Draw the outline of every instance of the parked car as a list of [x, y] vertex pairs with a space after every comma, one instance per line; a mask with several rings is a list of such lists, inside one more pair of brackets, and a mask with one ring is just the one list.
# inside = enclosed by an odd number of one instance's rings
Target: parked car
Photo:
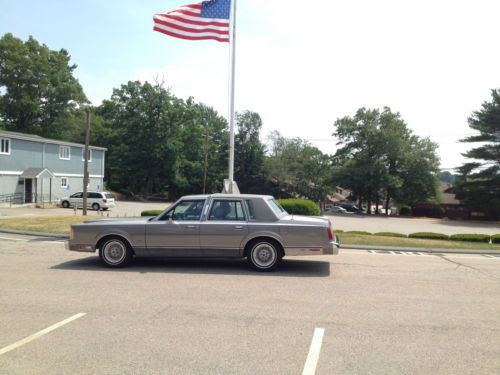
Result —
[[364, 213], [362, 209], [359, 208], [356, 204], [352, 203], [338, 203], [337, 206], [342, 208], [351, 213], [357, 213], [359, 214]]
[[66, 245], [68, 250], [84, 252], [95, 252], [99, 249], [99, 256], [104, 265], [110, 267], [124, 267], [135, 257], [179, 257], [246, 258], [253, 268], [260, 271], [270, 271], [277, 267], [284, 256], [305, 255], [338, 254], [339, 241], [332, 228], [330, 221], [326, 218], [289, 215], [272, 196], [234, 194], [216, 194], [212, 195], [196, 195], [183, 197], [156, 217], [124, 220], [110, 219], [92, 221], [71, 226], [70, 238]]
[[343, 214], [347, 214], [350, 212], [345, 209], [345, 208], [338, 206], [334, 206], [336, 205], [332, 206], [325, 211], [325, 213], [332, 213]]
[[[97, 211], [102, 209], [103, 210], [107, 210], [111, 208], [115, 207], [115, 202], [114, 198], [112, 194], [108, 192], [88, 192], [87, 199], [87, 207]], [[83, 192], [78, 192], [68, 197], [65, 197], [61, 199], [60, 203], [63, 208], [76, 207], [78, 208], [83, 207]]]

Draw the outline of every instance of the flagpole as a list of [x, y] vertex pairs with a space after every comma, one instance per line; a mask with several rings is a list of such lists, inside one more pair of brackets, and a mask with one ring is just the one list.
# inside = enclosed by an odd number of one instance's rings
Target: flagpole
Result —
[[229, 124], [230, 128], [229, 157], [229, 178], [231, 185], [233, 185], [234, 177], [234, 124], [235, 120], [234, 101], [235, 75], [235, 60], [236, 14], [236, 0], [230, 0], [230, 37], [229, 46], [230, 50], [229, 75]]

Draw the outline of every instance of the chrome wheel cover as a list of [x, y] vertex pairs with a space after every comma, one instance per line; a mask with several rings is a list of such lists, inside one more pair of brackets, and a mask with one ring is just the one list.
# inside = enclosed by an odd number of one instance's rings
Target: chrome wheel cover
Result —
[[119, 264], [125, 259], [127, 252], [125, 245], [121, 241], [113, 240], [106, 243], [103, 250], [103, 256], [105, 260], [108, 264], [115, 265]]
[[272, 266], [276, 261], [278, 257], [277, 251], [275, 247], [269, 243], [264, 242], [258, 244], [252, 249], [251, 253], [251, 257], [252, 261], [257, 267], [262, 268], [268, 268]]

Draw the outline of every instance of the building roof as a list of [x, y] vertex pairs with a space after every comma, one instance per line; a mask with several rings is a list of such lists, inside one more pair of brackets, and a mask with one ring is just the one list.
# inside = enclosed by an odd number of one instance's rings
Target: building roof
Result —
[[459, 205], [460, 201], [456, 199], [452, 184], [450, 183], [440, 181], [441, 195], [441, 204], [452, 205]]
[[[80, 147], [85, 147], [85, 145], [83, 144], [76, 143], [46, 138], [37, 135], [8, 131], [4, 130], [0, 130], [0, 137], [4, 137], [24, 140], [43, 143], [48, 143], [60, 145], [64, 145]], [[88, 145], [90, 149], [98, 150], [107, 151], [107, 148]]]
[[28, 179], [49, 177], [50, 178], [54, 177], [54, 175], [51, 171], [46, 168], [29, 168], [24, 171], [23, 172], [20, 176], [22, 178]]

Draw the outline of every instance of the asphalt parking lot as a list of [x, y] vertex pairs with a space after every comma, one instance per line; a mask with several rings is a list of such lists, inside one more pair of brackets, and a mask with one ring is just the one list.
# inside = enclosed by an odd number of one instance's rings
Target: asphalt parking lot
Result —
[[499, 374], [500, 368], [500, 258], [477, 255], [451, 255], [443, 256], [343, 250], [338, 256], [299, 257], [288, 260], [274, 273], [259, 273], [249, 270], [244, 261], [137, 260], [130, 268], [109, 271], [101, 266], [96, 255], [67, 252], [62, 242], [49, 239], [0, 234], [0, 374], [352, 374]]

